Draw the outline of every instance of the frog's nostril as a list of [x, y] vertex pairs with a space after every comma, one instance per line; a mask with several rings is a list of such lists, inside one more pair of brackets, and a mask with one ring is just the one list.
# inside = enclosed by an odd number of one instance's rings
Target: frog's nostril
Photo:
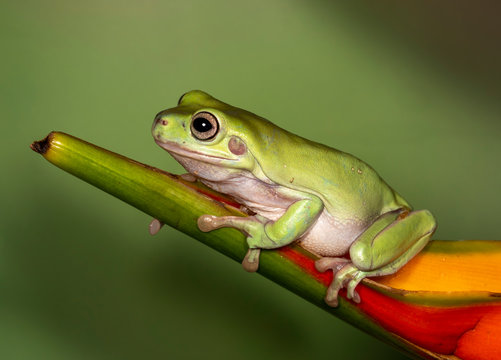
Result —
[[169, 122], [166, 120], [162, 120], [161, 122], [163, 126], [167, 125]]

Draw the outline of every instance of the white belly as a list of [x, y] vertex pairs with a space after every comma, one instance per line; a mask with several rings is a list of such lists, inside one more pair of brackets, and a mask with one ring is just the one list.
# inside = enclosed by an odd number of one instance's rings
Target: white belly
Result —
[[[256, 178], [251, 172], [243, 170], [226, 169], [213, 164], [204, 163], [188, 158], [173, 154], [176, 159], [191, 173], [200, 178], [203, 183], [215, 190], [233, 197], [238, 202], [250, 209], [255, 213], [274, 221], [280, 218], [286, 211], [291, 204], [300, 199], [299, 197], [286, 196], [280, 190], [281, 186], [271, 182], [267, 183]], [[346, 254], [354, 240], [363, 232], [368, 224], [357, 220], [345, 220], [331, 214], [324, 208], [316, 222], [297, 240], [305, 249], [322, 256], [340, 256]]]
[[[222, 181], [214, 182], [201, 180], [207, 185], [215, 190], [229, 195], [255, 213], [274, 221], [280, 218], [286, 211], [288, 207], [299, 199], [284, 197], [278, 190], [278, 186], [265, 183], [253, 177], [242, 176], [237, 178], [233, 178], [229, 181]], [[307, 232], [297, 239], [301, 246], [310, 251], [321, 256], [340, 256], [346, 254], [354, 240], [363, 232], [367, 225], [357, 220], [347, 220], [339, 219], [333, 216], [325, 209], [324, 209], [318, 219]]]
[[340, 256], [346, 254], [354, 241], [365, 229], [367, 225], [355, 220], [345, 220], [337, 219], [331, 215], [324, 209], [322, 213], [315, 223], [299, 240], [302, 247], [312, 252], [322, 256]]

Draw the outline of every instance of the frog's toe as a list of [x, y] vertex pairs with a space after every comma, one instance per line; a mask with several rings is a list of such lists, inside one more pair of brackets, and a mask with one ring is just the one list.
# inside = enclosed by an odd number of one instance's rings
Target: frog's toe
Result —
[[353, 293], [351, 298], [355, 303], [359, 304], [361, 301], [360, 295], [359, 295], [357, 291], [353, 290]]
[[257, 271], [259, 267], [259, 263], [260, 249], [256, 248], [252, 249], [252, 248], [248, 250], [248, 251], [242, 262], [242, 265], [244, 269], [248, 272], [255, 272]]
[[149, 227], [149, 233], [152, 235], [154, 235], [158, 233], [164, 224], [159, 220], [158, 219], [154, 219], [150, 222]]
[[334, 287], [332, 283], [331, 286], [328, 287], [325, 298], [324, 299], [327, 304], [328, 305], [332, 307], [337, 307], [338, 305], [338, 293], [340, 289], [341, 288]]
[[315, 268], [320, 272], [324, 272], [330, 269], [332, 269], [335, 273], [343, 268], [349, 261], [349, 260], [345, 258], [327, 257], [323, 257], [315, 262]]
[[197, 223], [200, 230], [204, 232], [208, 232], [218, 228], [220, 227], [220, 221], [218, 221], [218, 217], [211, 215], [203, 215], [198, 218]]
[[[337, 307], [338, 303], [338, 296], [339, 290], [345, 286], [347, 282], [351, 281], [354, 273], [359, 270], [356, 267], [350, 263], [345, 263], [345, 265], [335, 274], [334, 279], [327, 290], [326, 296], [325, 297], [325, 301], [328, 305], [333, 307]], [[357, 293], [356, 298], [359, 299], [358, 295]]]
[[352, 299], [355, 303], [360, 303], [361, 300], [359, 295], [356, 291], [355, 289], [357, 285], [361, 282], [364, 277], [365, 279], [365, 273], [361, 271], [358, 271], [349, 282], [347, 286], [347, 295], [348, 299]]

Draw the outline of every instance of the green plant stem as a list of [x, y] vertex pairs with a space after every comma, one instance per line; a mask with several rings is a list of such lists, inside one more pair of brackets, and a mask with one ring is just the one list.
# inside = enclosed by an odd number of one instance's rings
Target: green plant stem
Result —
[[[234, 229], [226, 228], [206, 233], [200, 231], [197, 226], [197, 218], [205, 213], [219, 216], [230, 215], [246, 216], [236, 208], [210, 198], [196, 189], [198, 185], [190, 184], [176, 176], [130, 159], [96, 146], [74, 137], [60, 132], [52, 132], [46, 138], [31, 145], [32, 149], [41, 154], [51, 163], [133, 206], [159, 220], [185, 233], [237, 261], [241, 262], [247, 250], [245, 238], [242, 233]], [[263, 251], [261, 255], [259, 273], [304, 298], [317, 306], [380, 339], [395, 346], [406, 354], [415, 358], [426, 358], [443, 359], [448, 358], [425, 350], [387, 331], [356, 308], [352, 303], [341, 298], [339, 307], [332, 308], [323, 303], [326, 287], [302, 268], [286, 258], [278, 251]], [[301, 249], [306, 256], [314, 258], [314, 256]]]

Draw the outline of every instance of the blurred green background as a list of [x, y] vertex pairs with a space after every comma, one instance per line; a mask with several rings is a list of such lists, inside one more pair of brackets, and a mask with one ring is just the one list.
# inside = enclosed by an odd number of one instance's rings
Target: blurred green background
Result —
[[245, 273], [240, 265], [172, 229], [165, 229], [153, 239], [148, 233], [146, 215], [50, 165], [27, 146], [53, 130], [64, 131], [143, 162], [175, 172], [183, 170], [153, 142], [149, 131], [156, 112], [175, 105], [180, 95], [189, 89], [202, 89], [227, 102], [260, 114], [292, 132], [352, 153], [367, 161], [416, 208], [429, 208], [440, 221], [436, 239], [501, 239], [498, 221], [501, 211], [500, 182], [501, 128], [501, 60], [499, 6], [480, 1], [411, 2], [255, 1], [27, 1], [0, 2], [2, 167], [0, 233], [0, 359], [156, 359], [237, 358], [241, 359], [364, 358], [405, 359], [399, 352], [327, 314], [258, 275]]

